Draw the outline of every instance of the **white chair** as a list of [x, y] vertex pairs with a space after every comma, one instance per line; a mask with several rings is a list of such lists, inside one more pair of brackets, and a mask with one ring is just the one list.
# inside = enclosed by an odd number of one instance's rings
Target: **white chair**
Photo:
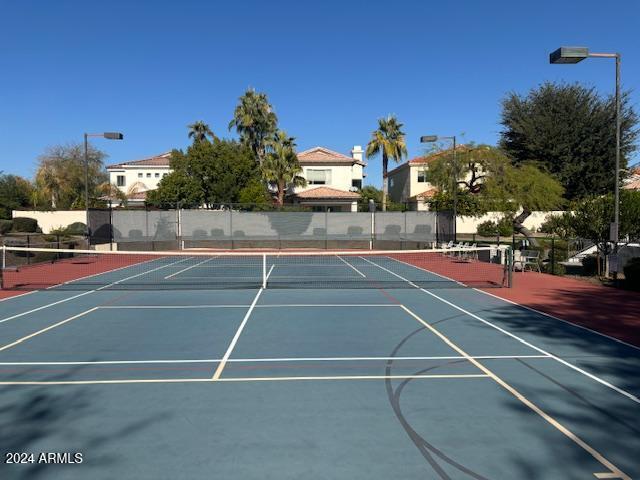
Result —
[[530, 271], [536, 270], [541, 274], [540, 261], [540, 252], [535, 250], [521, 250], [518, 256], [514, 258], [514, 269], [517, 269], [516, 266], [519, 265], [522, 272], [526, 271], [527, 267], [529, 267]]

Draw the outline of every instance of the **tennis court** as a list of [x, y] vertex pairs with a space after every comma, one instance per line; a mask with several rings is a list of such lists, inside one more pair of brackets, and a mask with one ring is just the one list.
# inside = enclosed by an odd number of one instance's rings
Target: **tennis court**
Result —
[[[0, 302], [0, 442], [13, 452], [82, 452], [84, 462], [74, 465], [0, 465], [2, 478], [218, 478], [489, 479], [640, 478], [640, 387], [637, 381], [640, 349], [493, 297], [489, 288], [509, 288], [508, 264], [498, 251], [480, 248], [470, 251], [268, 252], [57, 252], [44, 261], [4, 266], [4, 287], [29, 291]], [[19, 258], [51, 252], [15, 248], [7, 253]]]

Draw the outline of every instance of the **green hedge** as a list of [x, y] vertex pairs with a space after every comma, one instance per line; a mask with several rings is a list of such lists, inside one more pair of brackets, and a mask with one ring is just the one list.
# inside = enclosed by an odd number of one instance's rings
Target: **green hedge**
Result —
[[640, 290], [640, 257], [634, 257], [624, 266], [623, 270], [625, 277], [625, 285], [629, 288], [636, 290]]
[[496, 222], [489, 220], [478, 224], [477, 229], [477, 234], [481, 236], [488, 237], [500, 235], [501, 236], [510, 236], [514, 233], [513, 226], [513, 221], [509, 218], [505, 217]]
[[583, 272], [582, 270], [583, 275], [588, 276], [595, 276], [597, 273], [597, 269], [598, 261], [597, 256], [593, 255], [587, 255], [582, 260]]
[[13, 231], [23, 233], [36, 233], [38, 230], [38, 225], [37, 220], [31, 218], [23, 217], [15, 217], [13, 220]]
[[11, 231], [13, 227], [13, 222], [12, 220], [8, 220], [0, 219], [0, 235], [3, 235]]
[[67, 226], [65, 230], [68, 235], [84, 235], [86, 232], [86, 227], [85, 223], [81, 222], [75, 222]]

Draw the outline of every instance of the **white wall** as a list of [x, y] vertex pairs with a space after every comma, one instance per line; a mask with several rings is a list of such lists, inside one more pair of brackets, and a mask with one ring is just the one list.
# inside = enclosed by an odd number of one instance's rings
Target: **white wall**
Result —
[[86, 214], [84, 210], [69, 210], [47, 211], [30, 211], [14, 210], [12, 213], [12, 217], [26, 217], [35, 219], [38, 223], [38, 226], [42, 229], [43, 233], [48, 233], [53, 229], [61, 227], [65, 227], [73, 223], [78, 222], [87, 223]]
[[[120, 174], [125, 176], [125, 185], [118, 188], [122, 191], [126, 193], [129, 188], [138, 182], [141, 182], [145, 186], [138, 189], [140, 191], [153, 190], [157, 188], [158, 184], [164, 175], [170, 173], [171, 169], [168, 167], [156, 167], [150, 166], [146, 167], [129, 167], [109, 170], [110, 183], [117, 186], [117, 178]], [[141, 179], [138, 174], [143, 174]]]
[[[480, 217], [458, 217], [457, 222], [457, 232], [460, 233], [470, 234], [477, 233], [477, 226], [481, 223], [490, 220], [496, 222], [505, 215], [501, 212], [490, 212]], [[546, 219], [547, 215], [561, 215], [564, 211], [553, 211], [539, 212], [533, 212], [523, 223], [525, 227], [535, 232]]]
[[309, 170], [331, 170], [331, 182], [324, 185], [314, 184], [309, 184], [305, 187], [299, 187], [295, 189], [295, 193], [323, 186], [337, 189], [347, 191], [352, 187], [352, 179], [358, 179], [362, 180], [363, 176], [363, 172], [362, 165], [356, 164], [352, 165], [302, 165], [303, 172], [302, 176], [308, 179], [307, 172]]

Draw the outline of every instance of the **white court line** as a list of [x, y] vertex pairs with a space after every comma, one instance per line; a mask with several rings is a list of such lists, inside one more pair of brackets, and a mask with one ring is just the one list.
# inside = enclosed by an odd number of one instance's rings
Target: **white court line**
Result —
[[564, 323], [573, 327], [584, 330], [597, 335], [604, 337], [608, 339], [632, 348], [636, 350], [640, 350], [640, 347], [603, 333], [589, 328], [563, 319], [539, 310], [518, 303], [505, 298], [502, 298], [492, 293], [474, 288], [478, 292], [485, 294], [513, 305], [536, 313]]
[[470, 362], [487, 375], [510, 394], [560, 432], [589, 454], [597, 461], [607, 468], [611, 474], [615, 474], [614, 478], [618, 478], [626, 480], [632, 480], [627, 475], [580, 437], [574, 433], [553, 417], [544, 411], [515, 388], [484, 365], [478, 361], [473, 359], [460, 347], [438, 330], [409, 309], [403, 305], [403, 309], [426, 328], [438, 337], [451, 348], [467, 358]]
[[101, 275], [107, 274], [119, 271], [125, 269], [135, 267], [156, 261], [158, 258], [152, 259], [137, 263], [123, 266], [113, 269], [102, 272], [91, 274], [50, 286], [44, 290], [52, 290], [64, 285], [68, 285], [83, 280]]
[[[228, 359], [226, 363], [267, 363], [290, 362], [340, 362], [375, 361], [411, 361], [434, 360], [462, 360], [475, 359], [479, 360], [520, 359], [543, 359], [551, 357], [543, 355], [500, 355], [494, 356], [488, 355], [486, 356], [419, 356], [397, 357], [295, 357], [273, 358], [248, 358]], [[53, 366], [76, 365], [110, 365], [143, 364], [178, 364], [219, 363], [221, 359], [176, 359], [171, 360], [119, 360], [97, 361], [76, 361], [44, 362], [0, 362], [0, 366]]]
[[492, 323], [469, 311], [425, 289], [420, 287], [409, 280], [375, 263], [365, 259], [368, 262], [388, 272], [406, 282], [417, 289], [435, 298], [457, 310], [497, 330], [536, 351], [548, 356], [556, 361], [605, 386], [630, 399], [636, 403], [640, 403], [640, 398], [630, 393], [623, 389], [618, 387], [603, 379], [580, 368], [573, 364], [541, 348], [536, 346], [516, 335]]
[[[270, 278], [285, 279], [305, 279], [309, 278], [321, 280], [323, 279], [340, 280], [358, 279], [360, 277], [353, 276], [331, 275], [274, 275]], [[174, 280], [205, 280], [203, 279], [214, 280], [212, 279], [223, 281], [227, 279], [233, 280], [238, 279], [248, 279], [250, 280], [261, 279], [261, 273], [257, 273], [253, 276], [231, 276], [227, 275], [215, 276], [182, 276], [179, 278], [174, 278]]]
[[[564, 323], [570, 326], [587, 331], [614, 341], [636, 350], [640, 350], [640, 347], [629, 343], [617, 338], [578, 324], [563, 319], [550, 314], [525, 305], [523, 305], [508, 299], [500, 297], [496, 295], [478, 288], [471, 288], [475, 291], [492, 297], [513, 305], [536, 313]], [[411, 267], [419, 269], [433, 275], [435, 275], [459, 284], [465, 285], [444, 275], [436, 273], [421, 267], [409, 264], [409, 263], [393, 258], [388, 257], [395, 261]]]
[[340, 260], [355, 271], [361, 276], [366, 278], [366, 275], [364, 274], [354, 266], [342, 258], [341, 256], [337, 255], [337, 258]]
[[91, 294], [117, 284], [123, 281], [129, 280], [140, 276], [172, 265], [185, 260], [183, 258], [182, 260], [158, 267], [154, 269], [122, 279], [107, 285], [102, 286], [96, 289], [91, 290], [54, 302], [17, 314], [1, 319], [0, 324], [29, 314], [34, 313], [53, 306], [87, 295]]
[[174, 273], [164, 277], [165, 280], [173, 277], [181, 273], [189, 270], [193, 268], [198, 267], [208, 262], [214, 258], [217, 258], [215, 257], [211, 257], [213, 258], [208, 258], [198, 263], [180, 270]]
[[33, 385], [37, 386], [48, 385], [82, 385], [115, 384], [171, 383], [212, 382], [246, 382], [269, 381], [307, 381], [311, 380], [316, 381], [354, 380], [419, 379], [464, 379], [489, 378], [488, 375], [480, 374], [434, 374], [430, 375], [373, 375], [343, 376], [267, 377], [237, 377], [221, 378], [214, 380], [210, 378], [182, 379], [133, 379], [111, 380], [88, 380], [66, 381], [16, 381], [0, 382], [0, 385], [12, 385], [16, 386], [23, 385], [28, 386]]
[[33, 290], [26, 292], [11, 296], [2, 298], [1, 297], [0, 302], [2, 302], [17, 298], [23, 297], [27, 295], [35, 293], [38, 290]]
[[103, 305], [96, 307], [100, 309], [199, 309], [222, 308], [249, 308], [251, 305], [233, 304], [214, 304], [212, 305]]
[[[96, 307], [100, 309], [196, 309], [219, 308], [248, 308], [252, 305], [230, 304], [203, 304], [201, 305], [103, 305]], [[384, 304], [271, 304], [255, 305], [255, 308], [271, 308], [318, 307], [334, 307], [343, 308], [341, 307], [352, 308], [361, 307], [368, 308], [389, 307], [400, 308], [400, 304], [393, 304], [388, 303]]]
[[61, 321], [42, 329], [25, 336], [13, 342], [0, 347], [0, 352], [6, 350], [34, 337], [66, 323], [97, 310], [97, 307], [92, 308]]
[[[264, 288], [260, 288], [255, 296], [251, 305], [246, 313], [233, 338], [228, 348], [215, 371], [212, 380], [219, 380], [226, 363], [230, 356], [251, 314]], [[273, 265], [269, 272], [270, 275]]]

